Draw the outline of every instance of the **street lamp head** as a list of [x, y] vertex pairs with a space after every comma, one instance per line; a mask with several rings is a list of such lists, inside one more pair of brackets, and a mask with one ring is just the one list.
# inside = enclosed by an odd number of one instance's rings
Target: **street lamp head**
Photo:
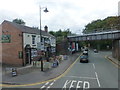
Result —
[[49, 12], [46, 7], [44, 11], [45, 13]]

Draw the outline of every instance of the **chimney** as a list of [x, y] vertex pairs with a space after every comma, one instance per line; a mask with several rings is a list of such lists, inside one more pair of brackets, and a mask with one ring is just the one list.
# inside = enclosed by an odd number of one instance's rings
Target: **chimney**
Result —
[[44, 28], [45, 32], [48, 32], [48, 29], [47, 24]]

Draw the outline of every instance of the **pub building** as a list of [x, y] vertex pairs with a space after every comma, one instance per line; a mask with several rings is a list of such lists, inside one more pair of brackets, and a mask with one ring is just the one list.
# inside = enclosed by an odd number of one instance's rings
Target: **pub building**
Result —
[[0, 52], [0, 53], [2, 56], [2, 64], [5, 64], [19, 66], [25, 66], [29, 64], [31, 64], [32, 60], [37, 59], [38, 56], [39, 58], [39, 53], [41, 50], [47, 52], [48, 46], [50, 47], [51, 53], [55, 53], [56, 45], [56, 41], [54, 36], [48, 33], [48, 28], [49, 27], [45, 26], [44, 30], [41, 31], [41, 38], [40, 35], [40, 30], [36, 28], [26, 26], [22, 25], [12, 22], [5, 20], [4, 20], [1, 25], [2, 29], [2, 31], [0, 32], [2, 32], [0, 36], [1, 40], [0, 42], [2, 43], [2, 52]]

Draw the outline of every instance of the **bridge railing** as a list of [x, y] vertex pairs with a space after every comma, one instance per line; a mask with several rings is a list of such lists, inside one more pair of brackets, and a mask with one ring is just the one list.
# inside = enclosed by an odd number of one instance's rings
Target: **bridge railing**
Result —
[[104, 28], [100, 28], [96, 29], [91, 32], [86, 32], [83, 34], [87, 34], [96, 33], [105, 32], [109, 32], [112, 31], [110, 32], [117, 30], [116, 28], [110, 28], [102, 29]]

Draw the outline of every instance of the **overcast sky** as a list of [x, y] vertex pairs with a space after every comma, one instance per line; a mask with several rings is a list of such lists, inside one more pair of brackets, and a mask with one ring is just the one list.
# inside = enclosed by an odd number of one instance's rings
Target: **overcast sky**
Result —
[[54, 30], [52, 31], [57, 31], [60, 29], [62, 29], [63, 30], [68, 28], [74, 33], [80, 34], [84, 28], [85, 25], [94, 20], [101, 19], [103, 19], [109, 16], [117, 16], [118, 14], [118, 1], [120, 1], [120, 0], [0, 0], [0, 23], [1, 23], [5, 20], [11, 21], [16, 18], [18, 18], [23, 19], [26, 23], [27, 26], [34, 27], [32, 26], [38, 27], [39, 25], [39, 5], [42, 7], [47, 7], [49, 11], [50, 12], [46, 13], [42, 12], [42, 16], [41, 14], [42, 20], [41, 18], [42, 24], [42, 30], [45, 25], [46, 25], [49, 27], [49, 31]]

